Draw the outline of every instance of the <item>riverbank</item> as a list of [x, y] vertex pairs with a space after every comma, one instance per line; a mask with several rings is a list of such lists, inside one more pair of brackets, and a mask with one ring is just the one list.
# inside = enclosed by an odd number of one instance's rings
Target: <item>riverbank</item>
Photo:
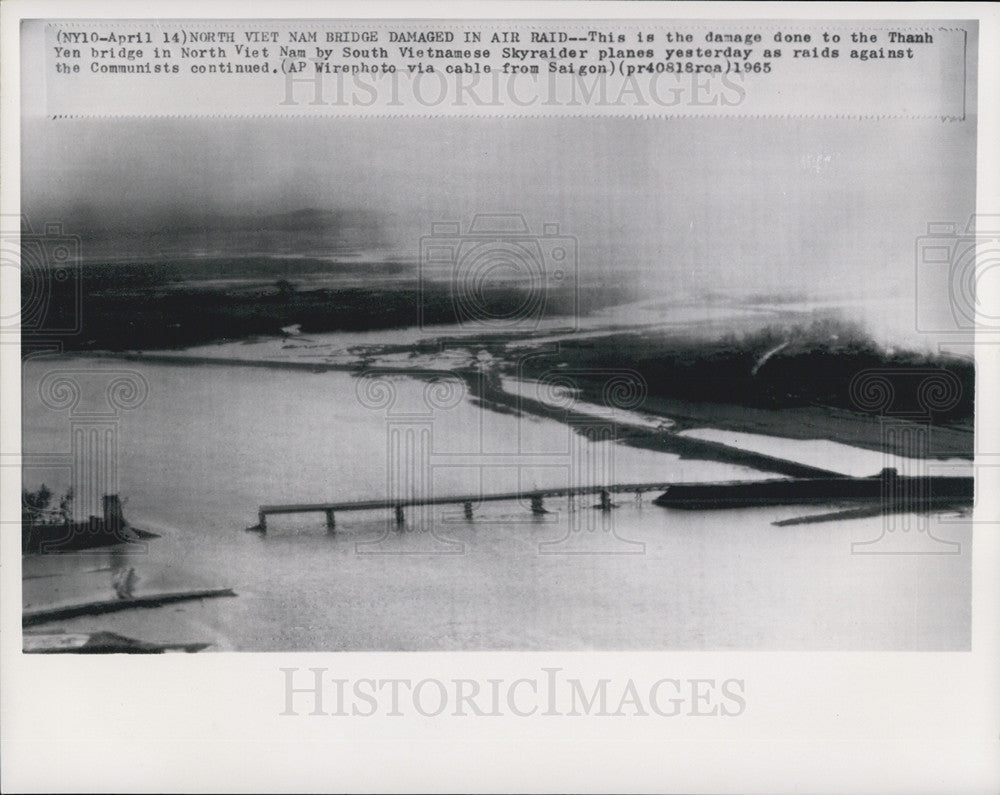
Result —
[[[760, 327], [744, 323], [748, 339], [721, 342], [661, 331], [586, 331], [560, 336], [555, 346], [548, 343], [551, 334], [498, 334], [483, 338], [452, 336], [424, 337], [393, 344], [385, 334], [353, 334], [349, 346], [338, 346], [322, 337], [254, 341], [169, 351], [75, 354], [191, 366], [234, 366], [292, 371], [398, 375], [427, 379], [451, 375], [462, 379], [476, 404], [493, 411], [523, 413], [562, 421], [580, 420], [567, 405], [584, 402], [618, 412], [613, 416], [619, 441], [628, 445], [696, 458], [742, 464], [791, 476], [811, 476], [806, 470], [748, 456], [743, 450], [683, 437], [685, 431], [704, 428], [798, 440], [823, 440], [892, 456], [941, 460], [974, 458], [974, 426], [969, 395], [975, 389], [971, 362], [910, 354], [880, 353], [874, 345], [829, 345], [822, 341], [781, 351], [757, 366], [776, 335], [760, 335]], [[957, 397], [941, 411], [863, 411], [850, 408], [852, 378], [869, 371], [888, 381], [897, 394], [920, 388], [911, 375], [922, 373], [957, 389]], [[498, 384], [501, 377], [549, 382], [574, 400], [555, 406], [507, 391]], [[629, 423], [629, 411], [663, 420], [662, 427]], [[799, 371], [804, 385], [793, 394], [778, 388]], [[924, 442], [915, 449], [912, 433], [886, 432], [888, 428], [917, 431]], [[829, 474], [837, 468], [833, 460], [814, 474]], [[701, 378], [688, 377], [693, 369]]]
[[506, 358], [501, 368], [513, 377], [557, 384], [580, 400], [612, 408], [623, 403], [630, 409], [669, 419], [676, 434], [699, 427], [801, 440], [824, 440], [892, 455], [932, 459], [973, 459], [975, 373], [973, 361], [927, 353], [881, 348], [858, 327], [821, 313], [802, 322], [788, 319], [756, 326], [744, 323], [741, 330], [716, 337], [682, 335], [663, 329], [625, 331], [599, 337], [565, 339], [553, 350], [527, 351]]

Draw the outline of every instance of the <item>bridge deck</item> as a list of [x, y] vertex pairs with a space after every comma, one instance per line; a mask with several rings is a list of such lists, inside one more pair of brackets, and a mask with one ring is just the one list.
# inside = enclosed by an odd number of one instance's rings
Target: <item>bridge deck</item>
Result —
[[493, 494], [455, 495], [413, 498], [383, 499], [343, 502], [261, 505], [258, 514], [265, 515], [317, 512], [390, 509], [401, 507], [449, 504], [480, 503], [490, 501], [528, 500], [549, 497], [607, 493], [638, 492], [664, 490], [671, 484], [667, 482], [634, 483], [600, 486], [570, 487], [559, 487]]

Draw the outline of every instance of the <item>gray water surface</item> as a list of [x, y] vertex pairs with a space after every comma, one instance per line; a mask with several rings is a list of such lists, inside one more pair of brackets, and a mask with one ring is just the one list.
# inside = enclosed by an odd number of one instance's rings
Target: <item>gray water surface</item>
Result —
[[[474, 406], [462, 392], [428, 394], [426, 382], [402, 376], [379, 382], [389, 393], [360, 391], [358, 378], [342, 372], [313, 373], [228, 366], [191, 366], [66, 357], [28, 362], [24, 369], [23, 412], [26, 487], [45, 482], [58, 492], [69, 484], [69, 469], [31, 456], [71, 451], [70, 410], [46, 407], [38, 398], [39, 381], [53, 369], [80, 371], [79, 379], [106, 378], [108, 370], [137, 372], [150, 388], [145, 403], [118, 413], [116, 472], [128, 520], [162, 535], [143, 550], [100, 552], [29, 556], [24, 561], [26, 607], [84, 598], [112, 598], [111, 573], [125, 565], [136, 569], [138, 593], [189, 587], [231, 586], [239, 597], [75, 619], [57, 625], [75, 631], [106, 629], [146, 640], [212, 640], [218, 649], [270, 651], [493, 649], [737, 649], [950, 650], [969, 646], [971, 529], [938, 516], [927, 520], [937, 537], [959, 544], [958, 554], [857, 554], [857, 543], [882, 539], [866, 551], [956, 551], [919, 531], [917, 517], [909, 517], [910, 532], [885, 535], [882, 517], [779, 528], [772, 521], [824, 510], [795, 507], [697, 512], [666, 510], [650, 504], [656, 493], [617, 496], [618, 507], [606, 515], [592, 508], [595, 498], [549, 500], [542, 518], [515, 502], [485, 503], [468, 522], [457, 505], [407, 511], [407, 525], [398, 530], [385, 511], [338, 514], [336, 534], [327, 534], [322, 515], [271, 517], [267, 536], [245, 532], [261, 503], [361, 500], [431, 490], [435, 494], [489, 493], [580, 483], [749, 479], [774, 475], [589, 439], [555, 420], [497, 413]], [[96, 388], [81, 401], [104, 399]]]

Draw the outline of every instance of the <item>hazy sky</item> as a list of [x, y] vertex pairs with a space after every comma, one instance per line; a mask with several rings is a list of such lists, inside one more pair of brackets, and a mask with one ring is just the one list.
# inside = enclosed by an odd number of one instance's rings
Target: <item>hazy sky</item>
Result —
[[381, 119], [26, 120], [23, 141], [23, 210], [39, 222], [70, 217], [84, 209], [109, 223], [145, 222], [166, 211], [281, 212], [304, 208], [366, 208], [382, 216], [387, 237], [401, 250], [415, 252], [435, 220], [468, 220], [477, 212], [522, 212], [534, 229], [553, 221], [580, 240], [580, 272], [642, 271], [646, 283], [666, 289], [715, 285], [828, 293], [908, 285], [912, 282], [914, 241], [932, 220], [964, 221], [975, 207], [975, 122], [734, 119]]

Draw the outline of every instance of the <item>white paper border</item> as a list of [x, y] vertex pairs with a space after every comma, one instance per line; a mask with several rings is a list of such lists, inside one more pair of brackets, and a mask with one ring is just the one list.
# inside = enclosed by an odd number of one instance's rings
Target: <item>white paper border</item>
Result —
[[[0, 744], [3, 788], [8, 791], [626, 791], [995, 792], [1000, 786], [1000, 576], [1000, 524], [977, 524], [974, 532], [972, 653], [616, 653], [212, 654], [155, 658], [23, 657], [20, 652], [20, 544], [16, 533], [21, 480], [5, 467], [0, 493], [3, 527], [0, 549]], [[757, 4], [512, 2], [444, 3], [173, 2], [165, 4], [55, 0], [11, 0], [2, 4], [2, 175], [0, 195], [3, 213], [19, 212], [19, 19], [44, 17], [177, 18], [369, 17], [432, 18], [645, 18], [976, 19], [980, 20], [978, 212], [999, 212], [1000, 112], [1000, 7], [988, 4]], [[737, 719], [573, 719], [367, 718], [281, 717], [283, 687], [279, 667], [327, 667], [355, 676], [499, 677], [557, 665], [578, 676], [743, 678], [747, 684], [748, 711]], [[995, 346], [977, 351], [977, 449], [1000, 452], [997, 417], [998, 351]], [[2, 345], [1, 449], [6, 454], [20, 449], [19, 355], [15, 345]], [[977, 520], [999, 517], [997, 488], [981, 496]], [[5, 272], [1, 293], [19, 290]], [[1000, 316], [1000, 296], [992, 296], [991, 317]]]

